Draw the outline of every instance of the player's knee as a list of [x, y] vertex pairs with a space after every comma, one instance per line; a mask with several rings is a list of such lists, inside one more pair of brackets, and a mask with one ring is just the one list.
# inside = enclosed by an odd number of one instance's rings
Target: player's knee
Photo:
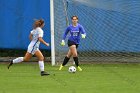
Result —
[[77, 57], [78, 56], [76, 52], [75, 54], [74, 52], [73, 57]]
[[72, 55], [67, 55], [68, 58], [72, 57], [70, 56]]
[[25, 63], [26, 61], [30, 61], [29, 60], [28, 58], [24, 58]]
[[39, 58], [39, 61], [44, 61], [44, 57], [43, 56]]

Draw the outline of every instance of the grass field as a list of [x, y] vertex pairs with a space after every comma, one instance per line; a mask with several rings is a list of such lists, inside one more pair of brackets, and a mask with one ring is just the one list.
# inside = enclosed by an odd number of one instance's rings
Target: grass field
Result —
[[82, 65], [80, 66], [84, 69], [83, 70], [82, 72], [77, 71], [76, 73], [72, 74], [67, 71], [68, 67], [64, 67], [63, 71], [58, 71], [58, 66], [56, 66], [52, 67], [52, 66], [45, 63], [45, 69], [52, 75], [48, 76], [45, 76], [41, 77], [39, 72], [38, 63], [28, 63], [14, 64], [8, 71], [7, 67], [6, 69], [7, 63], [2, 63], [4, 64], [0, 64], [0, 93], [139, 93], [140, 91], [140, 64], [92, 64]]

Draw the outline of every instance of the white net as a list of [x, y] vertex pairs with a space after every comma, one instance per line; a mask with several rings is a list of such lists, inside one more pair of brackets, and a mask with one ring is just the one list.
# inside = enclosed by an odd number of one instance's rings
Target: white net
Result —
[[140, 62], [139, 58], [140, 54], [140, 30], [139, 32], [140, 26], [140, 1], [138, 0], [54, 0], [55, 31], [55, 38], [56, 62], [62, 62], [63, 58], [67, 54], [68, 48], [67, 46], [62, 47], [60, 44], [64, 31], [67, 26], [68, 23], [71, 23], [70, 17], [73, 15], [77, 15], [79, 18], [79, 23], [83, 25], [86, 31], [87, 35], [86, 39], [81, 41], [78, 49], [78, 53], [80, 61], [91, 62], [117, 62], [115, 61], [122, 62]]

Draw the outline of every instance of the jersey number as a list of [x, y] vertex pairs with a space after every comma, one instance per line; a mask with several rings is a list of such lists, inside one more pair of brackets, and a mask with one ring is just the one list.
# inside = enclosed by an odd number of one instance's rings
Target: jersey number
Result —
[[78, 33], [73, 33], [73, 36], [78, 36]]

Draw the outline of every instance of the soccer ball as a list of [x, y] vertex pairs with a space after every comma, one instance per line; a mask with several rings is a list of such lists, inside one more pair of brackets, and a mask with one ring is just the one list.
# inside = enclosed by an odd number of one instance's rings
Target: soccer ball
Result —
[[75, 73], [76, 72], [76, 68], [74, 66], [70, 66], [68, 70], [70, 73]]

